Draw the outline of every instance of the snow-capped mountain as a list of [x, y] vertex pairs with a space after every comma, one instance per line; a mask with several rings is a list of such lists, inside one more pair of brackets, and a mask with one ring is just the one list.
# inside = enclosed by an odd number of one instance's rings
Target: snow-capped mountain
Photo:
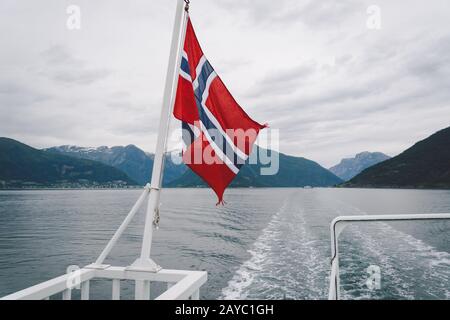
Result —
[[[114, 167], [121, 170], [140, 184], [144, 185], [150, 181], [151, 175], [151, 171], [153, 166], [154, 154], [147, 153], [134, 145], [109, 147], [105, 146], [97, 147], [84, 147], [69, 145], [64, 145], [45, 149], [45, 151], [55, 153], [64, 154], [73, 157], [97, 161]], [[163, 183], [167, 183], [180, 177], [185, 172], [186, 168], [183, 164], [174, 163], [171, 156], [166, 156], [164, 178]]]

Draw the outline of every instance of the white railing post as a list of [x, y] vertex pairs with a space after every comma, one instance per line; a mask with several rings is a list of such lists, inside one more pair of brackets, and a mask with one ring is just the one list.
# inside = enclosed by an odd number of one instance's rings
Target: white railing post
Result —
[[100, 267], [115, 245], [120, 237], [142, 205], [147, 198], [150, 192], [150, 186], [148, 183], [140, 197], [135, 204], [113, 236], [108, 243], [94, 264], [93, 264], [88, 267]]
[[[120, 300], [120, 290], [121, 280], [135, 281], [138, 287], [136, 294], [136, 299], [149, 299], [151, 283], [156, 282], [163, 284], [167, 284], [167, 290], [158, 296], [156, 300], [183, 300], [190, 299], [195, 300], [200, 298], [199, 289], [207, 280], [207, 273], [204, 271], [168, 270], [164, 269], [156, 273], [149, 271], [131, 271], [126, 267], [115, 267], [111, 266], [103, 269], [80, 269], [81, 299], [86, 300], [90, 298], [90, 280], [95, 279], [107, 279], [112, 280], [112, 300]], [[0, 300], [38, 300], [49, 299], [50, 296], [62, 294], [62, 300], [70, 300], [72, 297], [72, 289], [67, 287], [67, 282], [69, 274], [64, 275], [44, 282], [1, 298]]]
[[330, 284], [329, 291], [328, 299], [331, 300], [339, 300], [340, 296], [340, 292], [339, 288], [340, 286], [339, 271], [339, 262], [338, 253], [333, 260], [331, 266]]
[[90, 292], [90, 281], [88, 280], [81, 284], [81, 300], [89, 300]]
[[191, 300], [199, 300], [200, 298], [200, 289], [196, 290], [192, 296], [191, 295]]
[[62, 294], [62, 300], [71, 300], [71, 291], [73, 290], [69, 289], [67, 289], [63, 291]]
[[[185, 34], [188, 19], [187, 18], [188, 14], [185, 8], [185, 0], [177, 0], [177, 3], [172, 38], [171, 46], [164, 90], [162, 107], [160, 117], [158, 134], [151, 180], [151, 191], [149, 197], [145, 221], [143, 238], [140, 258], [135, 261], [130, 267], [130, 269], [158, 272], [162, 268], [151, 259], [151, 253], [153, 230], [155, 213], [159, 210], [159, 205], [164, 165], [171, 115], [175, 101], [178, 79], [181, 63], [182, 53]], [[138, 294], [141, 296], [146, 294]], [[141, 285], [136, 286], [141, 288]]]
[[339, 262], [339, 251], [338, 240], [340, 235], [347, 225], [344, 221], [340, 221], [338, 218], [332, 221], [330, 228], [331, 240], [331, 254], [332, 252], [331, 265], [330, 285], [329, 294], [329, 300], [340, 300], [340, 285]]
[[136, 280], [135, 283], [135, 300], [150, 300], [150, 281], [138, 280]]
[[112, 282], [112, 300], [120, 300], [120, 279], [113, 279]]

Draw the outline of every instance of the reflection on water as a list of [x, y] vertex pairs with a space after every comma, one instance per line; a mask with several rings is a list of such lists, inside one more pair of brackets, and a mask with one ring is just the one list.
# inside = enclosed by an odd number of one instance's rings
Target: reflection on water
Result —
[[[234, 189], [227, 191], [225, 207], [215, 207], [213, 194], [208, 189], [169, 189], [163, 191], [160, 230], [155, 233], [152, 257], [164, 268], [202, 270], [208, 271], [208, 282], [202, 289], [202, 298], [297, 299], [322, 299], [327, 298], [330, 250], [329, 223], [337, 215], [368, 214], [390, 214], [450, 212], [450, 191], [321, 189]], [[0, 296], [4, 295], [62, 274], [69, 265], [85, 265], [94, 261], [139, 196], [140, 191], [122, 190], [108, 191], [73, 190], [69, 191], [0, 191]], [[342, 234], [340, 243], [341, 261], [341, 281], [343, 297], [350, 299], [374, 298], [379, 299], [450, 299], [449, 222], [403, 222], [399, 223], [375, 223], [364, 226], [351, 226]], [[108, 263], [125, 266], [133, 262], [139, 254], [144, 218], [142, 211], [136, 217], [112, 253]], [[365, 284], [368, 275], [366, 269], [371, 265], [381, 266], [381, 290], [370, 291]], [[95, 281], [91, 286], [93, 298], [110, 299], [111, 285], [109, 281]], [[122, 297], [132, 299], [134, 290], [133, 283], [125, 282], [122, 289]], [[155, 295], [160, 289], [154, 285]]]

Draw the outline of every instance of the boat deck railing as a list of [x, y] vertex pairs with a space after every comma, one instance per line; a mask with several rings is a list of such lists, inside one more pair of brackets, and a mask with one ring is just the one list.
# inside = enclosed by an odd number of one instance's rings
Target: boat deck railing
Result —
[[133, 218], [145, 201], [153, 195], [154, 202], [157, 189], [153, 188], [148, 184], [137, 201], [107, 244], [95, 262], [81, 269], [70, 270], [66, 274], [6, 296], [1, 299], [14, 300], [40, 300], [49, 299], [53, 296], [62, 294], [62, 300], [72, 300], [72, 290], [79, 288], [81, 300], [90, 300], [90, 285], [92, 279], [112, 279], [112, 300], [120, 300], [120, 289], [122, 280], [135, 281], [135, 300], [150, 300], [150, 287], [152, 282], [161, 282], [167, 284], [167, 290], [155, 299], [160, 300], [184, 300], [188, 299], [197, 300], [200, 296], [199, 289], [207, 280], [207, 271], [169, 270], [163, 269], [150, 258], [150, 252], [154, 211], [150, 210], [146, 221], [143, 244], [143, 248], [148, 248], [134, 263], [127, 267], [117, 267], [105, 264], [104, 262]]
[[340, 286], [339, 263], [339, 259], [338, 240], [339, 236], [347, 225], [354, 223], [384, 222], [395, 221], [414, 221], [439, 220], [450, 219], [450, 213], [439, 213], [437, 214], [412, 214], [390, 215], [369, 215], [347, 216], [342, 216], [335, 218], [332, 222], [330, 227], [331, 239], [331, 251], [332, 255], [331, 262], [331, 270], [329, 292], [329, 300], [340, 300]]
[[[167, 290], [158, 296], [155, 300], [198, 300], [200, 296], [200, 287], [207, 282], [207, 272], [203, 271], [172, 270], [162, 269], [157, 272], [133, 267], [118, 267], [96, 263], [85, 267], [6, 296], [0, 299], [7, 300], [48, 300], [60, 294], [63, 300], [72, 300], [72, 290], [80, 289], [80, 300], [90, 300], [90, 285], [92, 280], [101, 279], [108, 279], [112, 281], [111, 300], [121, 300], [121, 281], [135, 281], [135, 300], [149, 300], [151, 283], [163, 283], [167, 284]], [[438, 214], [418, 214], [384, 215], [341, 216], [334, 219], [330, 225], [331, 241], [331, 270], [329, 292], [328, 299], [333, 300], [340, 300], [339, 252], [338, 239], [343, 230], [350, 224], [357, 223], [400, 221], [426, 221], [450, 219], [450, 213], [440, 213]]]
[[131, 270], [125, 267], [102, 266], [102, 268], [88, 266], [75, 271], [3, 297], [2, 300], [48, 300], [55, 296], [58, 300], [61, 296], [63, 300], [72, 300], [72, 290], [80, 289], [80, 300], [90, 300], [90, 285], [92, 280], [97, 279], [107, 279], [112, 280], [112, 285], [111, 300], [120, 300], [121, 296], [121, 280], [130, 280], [135, 282], [135, 300], [149, 300], [151, 283], [158, 282], [167, 284], [167, 290], [157, 297], [156, 300], [199, 300], [200, 296], [200, 288], [207, 280], [207, 273], [203, 271], [191, 271], [169, 270], [163, 269], [158, 272], [151, 272]]

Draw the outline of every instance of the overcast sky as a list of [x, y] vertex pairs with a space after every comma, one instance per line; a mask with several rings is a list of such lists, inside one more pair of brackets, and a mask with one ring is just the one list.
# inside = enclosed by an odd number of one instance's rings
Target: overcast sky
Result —
[[[327, 167], [361, 151], [381, 151], [392, 156], [438, 130], [450, 125], [450, 4], [448, 0], [386, 0], [380, 1], [336, 0], [191, 0], [191, 18], [204, 51], [213, 66], [240, 104], [255, 120], [280, 130], [280, 150], [285, 153], [310, 158]], [[70, 0], [0, 0], [0, 136], [10, 137], [39, 148], [67, 144], [90, 146], [135, 144], [147, 151], [154, 151], [175, 6], [175, 0]], [[66, 26], [68, 5], [78, 5], [81, 10], [81, 30], [69, 30]], [[368, 7], [375, 4], [381, 9], [381, 30], [367, 28]]]

